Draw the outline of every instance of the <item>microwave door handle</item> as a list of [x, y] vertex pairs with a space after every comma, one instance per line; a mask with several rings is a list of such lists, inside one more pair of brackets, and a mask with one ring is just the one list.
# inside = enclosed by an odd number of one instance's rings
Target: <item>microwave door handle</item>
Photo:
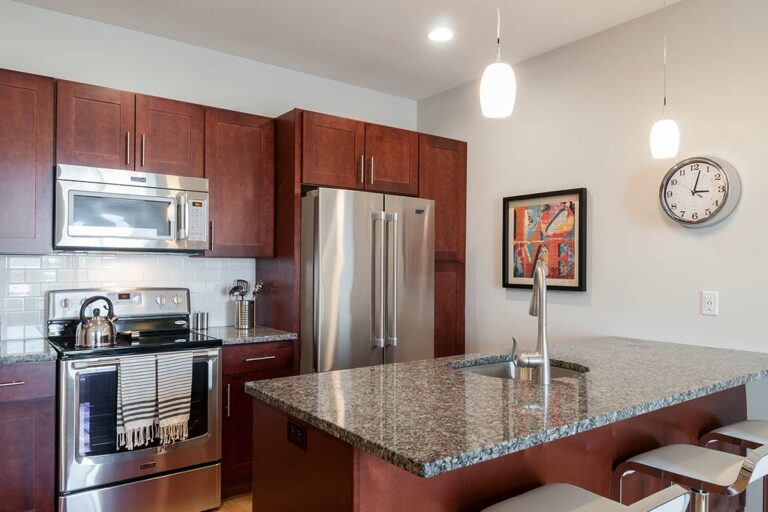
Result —
[[189, 210], [187, 196], [186, 194], [180, 194], [178, 197], [178, 202], [179, 212], [177, 216], [178, 222], [179, 222], [178, 237], [179, 240], [186, 240], [188, 236], [187, 229], [188, 231], [188, 220]]

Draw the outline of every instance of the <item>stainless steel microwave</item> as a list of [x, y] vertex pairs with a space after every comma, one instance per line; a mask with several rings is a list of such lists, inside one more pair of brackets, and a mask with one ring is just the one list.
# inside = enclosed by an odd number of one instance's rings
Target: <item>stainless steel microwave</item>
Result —
[[202, 252], [209, 248], [209, 200], [208, 179], [59, 164], [56, 170], [56, 192], [54, 246], [56, 250], [112, 250], [176, 252]]

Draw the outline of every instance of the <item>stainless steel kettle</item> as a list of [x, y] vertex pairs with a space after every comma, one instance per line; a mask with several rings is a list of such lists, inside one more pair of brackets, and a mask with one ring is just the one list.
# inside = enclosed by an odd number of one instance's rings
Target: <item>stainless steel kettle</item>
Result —
[[[111, 346], [115, 344], [116, 334], [116, 328], [114, 322], [117, 318], [114, 314], [114, 309], [112, 301], [108, 298], [104, 296], [93, 296], [83, 302], [80, 311], [80, 323], [77, 327], [75, 345], [78, 348], [95, 348]], [[93, 316], [89, 318], [85, 317], [86, 308], [93, 303], [101, 300], [106, 301], [108, 316], [100, 317], [101, 311], [97, 308], [93, 308]]]

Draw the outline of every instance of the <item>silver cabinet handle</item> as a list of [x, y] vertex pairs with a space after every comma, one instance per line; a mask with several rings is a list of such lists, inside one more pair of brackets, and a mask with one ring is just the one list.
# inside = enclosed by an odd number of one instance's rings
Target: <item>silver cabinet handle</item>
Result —
[[130, 165], [131, 161], [130, 155], [131, 153], [131, 138], [130, 131], [129, 131], [127, 132], [126, 133], [126, 165]]
[[227, 415], [228, 419], [230, 417], [231, 405], [231, 385], [227, 383], [227, 396], [226, 405]]
[[141, 151], [141, 167], [145, 166], [145, 154], [146, 138], [146, 134], [142, 134]]
[[392, 242], [392, 304], [391, 327], [387, 339], [387, 346], [397, 347], [397, 328], [398, 306], [397, 300], [398, 290], [398, 248], [399, 214], [397, 212], [390, 214], [390, 221], [393, 227]]
[[374, 182], [374, 157], [372, 156], [370, 160], [370, 175], [369, 180], [370, 178], [370, 184], [373, 184]]
[[360, 183], [364, 185], [364, 176], [365, 160], [364, 155], [361, 155], [360, 160]]
[[214, 221], [210, 221], [210, 226], [209, 233], [210, 239], [209, 243], [210, 251], [214, 251], [214, 244], [215, 226]]
[[252, 362], [277, 359], [276, 358], [276, 356], [272, 355], [270, 356], [256, 357], [244, 359], [244, 362]]
[[8, 387], [25, 385], [27, 383], [24, 381], [11, 381], [13, 382], [1, 383], [0, 384], [0, 388], [4, 387]]

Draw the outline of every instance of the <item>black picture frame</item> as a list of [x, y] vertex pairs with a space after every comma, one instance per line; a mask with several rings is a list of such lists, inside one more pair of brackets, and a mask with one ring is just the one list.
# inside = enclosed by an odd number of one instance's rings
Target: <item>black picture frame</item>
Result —
[[521, 282], [532, 279], [526, 277], [510, 278], [511, 259], [510, 240], [515, 238], [510, 229], [514, 229], [514, 224], [510, 225], [510, 210], [513, 204], [528, 201], [540, 204], [546, 203], [546, 198], [556, 199], [565, 196], [572, 196], [577, 202], [575, 215], [576, 229], [575, 241], [577, 246], [574, 252], [577, 259], [575, 263], [576, 274], [575, 283], [564, 285], [548, 279], [548, 290], [587, 292], [587, 221], [588, 195], [586, 187], [547, 192], [505, 197], [503, 202], [502, 271], [502, 287], [513, 289], [532, 289], [532, 283]]

